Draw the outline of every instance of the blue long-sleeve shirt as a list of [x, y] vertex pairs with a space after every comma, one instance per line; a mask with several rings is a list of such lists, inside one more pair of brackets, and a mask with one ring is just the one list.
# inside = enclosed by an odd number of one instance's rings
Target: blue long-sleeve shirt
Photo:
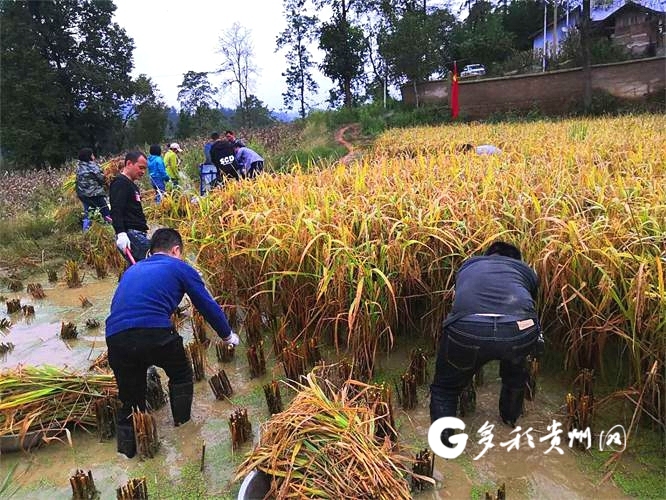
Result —
[[166, 170], [165, 164], [161, 156], [157, 155], [149, 155], [147, 165], [149, 173], [152, 180], [158, 182], [160, 181], [167, 182], [170, 180]]
[[106, 320], [106, 338], [129, 329], [142, 328], [172, 328], [171, 315], [184, 297], [186, 293], [196, 308], [221, 338], [225, 339], [230, 335], [232, 330], [224, 313], [207, 290], [201, 278], [195, 269], [180, 259], [164, 254], [156, 254], [134, 264], [124, 272], [111, 302], [110, 313]]

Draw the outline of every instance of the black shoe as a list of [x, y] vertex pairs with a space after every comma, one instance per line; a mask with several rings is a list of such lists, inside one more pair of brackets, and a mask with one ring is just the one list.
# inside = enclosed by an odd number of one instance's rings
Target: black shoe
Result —
[[170, 404], [175, 426], [178, 426], [190, 420], [191, 416], [191, 409], [193, 398], [193, 382], [182, 384], [169, 384], [169, 392]]
[[116, 425], [117, 445], [117, 452], [124, 454], [129, 458], [133, 458], [136, 454], [136, 445], [134, 428], [132, 422], [128, 423], [120, 424]]

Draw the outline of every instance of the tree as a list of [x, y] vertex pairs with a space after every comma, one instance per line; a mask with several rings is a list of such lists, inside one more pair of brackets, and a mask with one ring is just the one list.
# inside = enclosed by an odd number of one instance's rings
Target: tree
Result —
[[514, 48], [520, 51], [532, 50], [532, 41], [529, 36], [542, 29], [542, 22], [543, 4], [538, 0], [514, 0], [504, 7], [502, 11], [502, 23], [507, 33], [513, 36], [514, 42]]
[[208, 79], [208, 73], [204, 72], [199, 72], [189, 71], [183, 75], [183, 82], [179, 85], [178, 100], [182, 108], [190, 112], [194, 112], [197, 108], [202, 107], [214, 108], [216, 103], [215, 98], [217, 91], [210, 83]]
[[429, 13], [420, 9], [406, 8], [401, 16], [392, 18], [386, 30], [380, 37], [380, 51], [385, 58], [394, 80], [398, 83], [403, 83], [405, 79], [414, 83], [425, 81], [436, 71], [441, 69], [450, 58], [450, 32], [455, 23], [455, 17], [447, 9], [436, 9]]
[[[319, 47], [326, 52], [321, 68], [325, 75], [337, 82], [345, 107], [351, 107], [353, 103], [353, 88], [355, 84], [364, 78], [364, 62], [365, 42], [362, 30], [350, 23], [350, 7], [354, 0], [335, 0], [330, 3], [333, 9], [333, 16], [331, 20], [323, 24], [320, 30], [320, 36]], [[336, 96], [334, 91], [332, 97]]]
[[126, 146], [131, 147], [149, 144], [162, 143], [165, 137], [168, 109], [150, 78], [141, 73], [133, 84], [134, 94], [132, 99], [126, 103], [127, 114], [125, 118], [126, 122], [127, 134]]
[[223, 59], [220, 72], [228, 76], [223, 85], [237, 86], [238, 90], [238, 105], [241, 106], [247, 100], [251, 82], [251, 76], [258, 74], [252, 60], [254, 56], [250, 31], [243, 27], [236, 21], [230, 28], [224, 31], [219, 41], [220, 45], [220, 53]]
[[19, 166], [39, 166], [47, 164], [61, 164], [69, 155], [83, 146], [90, 146], [99, 154], [117, 149], [121, 138], [120, 104], [132, 93], [131, 77], [133, 43], [124, 30], [111, 21], [115, 7], [111, 0], [50, 0], [25, 2], [6, 0], [0, 4], [0, 31], [2, 78], [0, 90], [0, 106], [2, 110], [1, 136], [3, 155]]
[[293, 109], [294, 102], [298, 104], [300, 117], [304, 118], [306, 113], [308, 93], [315, 93], [318, 89], [318, 85], [314, 80], [310, 71], [313, 66], [310, 53], [308, 49], [308, 44], [313, 41], [316, 34], [317, 17], [305, 15], [305, 0], [284, 0], [284, 12], [288, 27], [277, 38], [277, 50], [288, 47], [286, 58], [288, 65], [287, 70], [281, 75], [286, 78], [287, 90], [282, 94], [284, 103], [287, 109]]
[[486, 0], [477, 0], [470, 9], [469, 15], [464, 22], [457, 25], [453, 35], [453, 57], [459, 61], [474, 63], [481, 63], [489, 67], [492, 63], [504, 61], [512, 54], [513, 42], [513, 36], [504, 29], [501, 12], [493, 12], [492, 5]]
[[256, 96], [251, 94], [245, 102], [236, 111], [234, 118], [234, 125], [240, 127], [265, 127], [275, 123], [270, 111]]

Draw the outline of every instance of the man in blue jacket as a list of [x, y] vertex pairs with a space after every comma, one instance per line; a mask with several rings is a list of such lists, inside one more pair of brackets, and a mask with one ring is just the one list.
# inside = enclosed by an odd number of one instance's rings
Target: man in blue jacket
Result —
[[264, 159], [257, 153], [248, 147], [242, 145], [240, 141], [234, 142], [234, 153], [237, 164], [238, 164], [241, 177], [252, 178], [263, 171], [264, 163]]
[[117, 437], [118, 451], [131, 458], [136, 452], [131, 412], [134, 407], [146, 411], [146, 381], [147, 369], [153, 365], [163, 368], [169, 379], [169, 398], [175, 426], [186, 422], [190, 419], [193, 394], [193, 377], [191, 365], [184, 348], [182, 338], [173, 328], [171, 316], [186, 294], [196, 308], [223, 340], [237, 346], [240, 340], [232, 330], [224, 313], [207, 290], [197, 271], [182, 260], [183, 244], [180, 234], [171, 228], [157, 229], [151, 240], [150, 256], [130, 267], [124, 272], [111, 303], [110, 313], [106, 321], [106, 339], [109, 363], [115, 376], [122, 405], [117, 418]]
[[[537, 295], [538, 281], [536, 273], [522, 261], [520, 251], [513, 245], [498, 241], [490, 245], [484, 256], [477, 256], [467, 259], [456, 273], [454, 304], [450, 315], [445, 322], [438, 349], [434, 379], [431, 388], [430, 414], [432, 422], [444, 417], [456, 417], [459, 395], [471, 381], [474, 374], [489, 360], [500, 360], [500, 373], [502, 385], [499, 401], [500, 416], [505, 423], [513, 426], [522, 413], [525, 388], [528, 377], [526, 356], [536, 350], [541, 339], [535, 304]], [[449, 434], [443, 437], [444, 444], [447, 445]]]

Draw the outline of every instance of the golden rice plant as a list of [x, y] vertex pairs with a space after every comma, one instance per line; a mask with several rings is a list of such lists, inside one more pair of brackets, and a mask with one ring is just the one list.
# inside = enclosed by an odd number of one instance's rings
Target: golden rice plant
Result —
[[[241, 478], [256, 468], [273, 477], [268, 497], [285, 498], [357, 498], [410, 499], [409, 480], [416, 475], [411, 468], [412, 458], [405, 457], [390, 439], [376, 439], [377, 416], [369, 401], [373, 398], [367, 393], [373, 387], [351, 379], [341, 386], [329, 397], [312, 373], [304, 378], [304, 384], [294, 387], [299, 391], [287, 409], [272, 416], [262, 429], [259, 443], [246, 458], [237, 471], [236, 480]], [[417, 479], [435, 483], [432, 479], [417, 475]]]
[[83, 275], [81, 274], [81, 270], [79, 264], [74, 260], [70, 260], [65, 263], [64, 269], [65, 275], [65, 280], [69, 288], [77, 288], [82, 286]]
[[[276, 324], [288, 324], [283, 341], [324, 341], [353, 355], [354, 375], [364, 379], [372, 375], [376, 355], [418, 335], [434, 340], [450, 307], [456, 270], [464, 259], [479, 252], [497, 238], [517, 244], [542, 281], [537, 304], [550, 345], [565, 352], [565, 368], [606, 370], [610, 358], [623, 358], [632, 372], [624, 383], [641, 388], [654, 362], [666, 359], [666, 288], [664, 282], [666, 219], [666, 169], [663, 152], [666, 136], [666, 116], [638, 115], [621, 117], [508, 124], [461, 124], [390, 131], [378, 139], [372, 152], [356, 163], [261, 177], [250, 183], [230, 183], [193, 205], [188, 197], [154, 209], [165, 224], [178, 228], [193, 246], [195, 257], [215, 295], [230, 307], [270, 312]], [[496, 144], [504, 153], [492, 157], [456, 153], [457, 145], [470, 142]], [[643, 403], [658, 400], [651, 413], [664, 416], [663, 398], [644, 398]]]
[[63, 369], [49, 366], [33, 367], [26, 366], [13, 369], [6, 369], [0, 373], [0, 393], [2, 397], [0, 404], [0, 435], [19, 435], [22, 439], [28, 431], [48, 429], [63, 429], [70, 423], [77, 426], [94, 428], [96, 424], [94, 409], [94, 401], [117, 395], [117, 388], [113, 374], [104, 373], [83, 375]]

